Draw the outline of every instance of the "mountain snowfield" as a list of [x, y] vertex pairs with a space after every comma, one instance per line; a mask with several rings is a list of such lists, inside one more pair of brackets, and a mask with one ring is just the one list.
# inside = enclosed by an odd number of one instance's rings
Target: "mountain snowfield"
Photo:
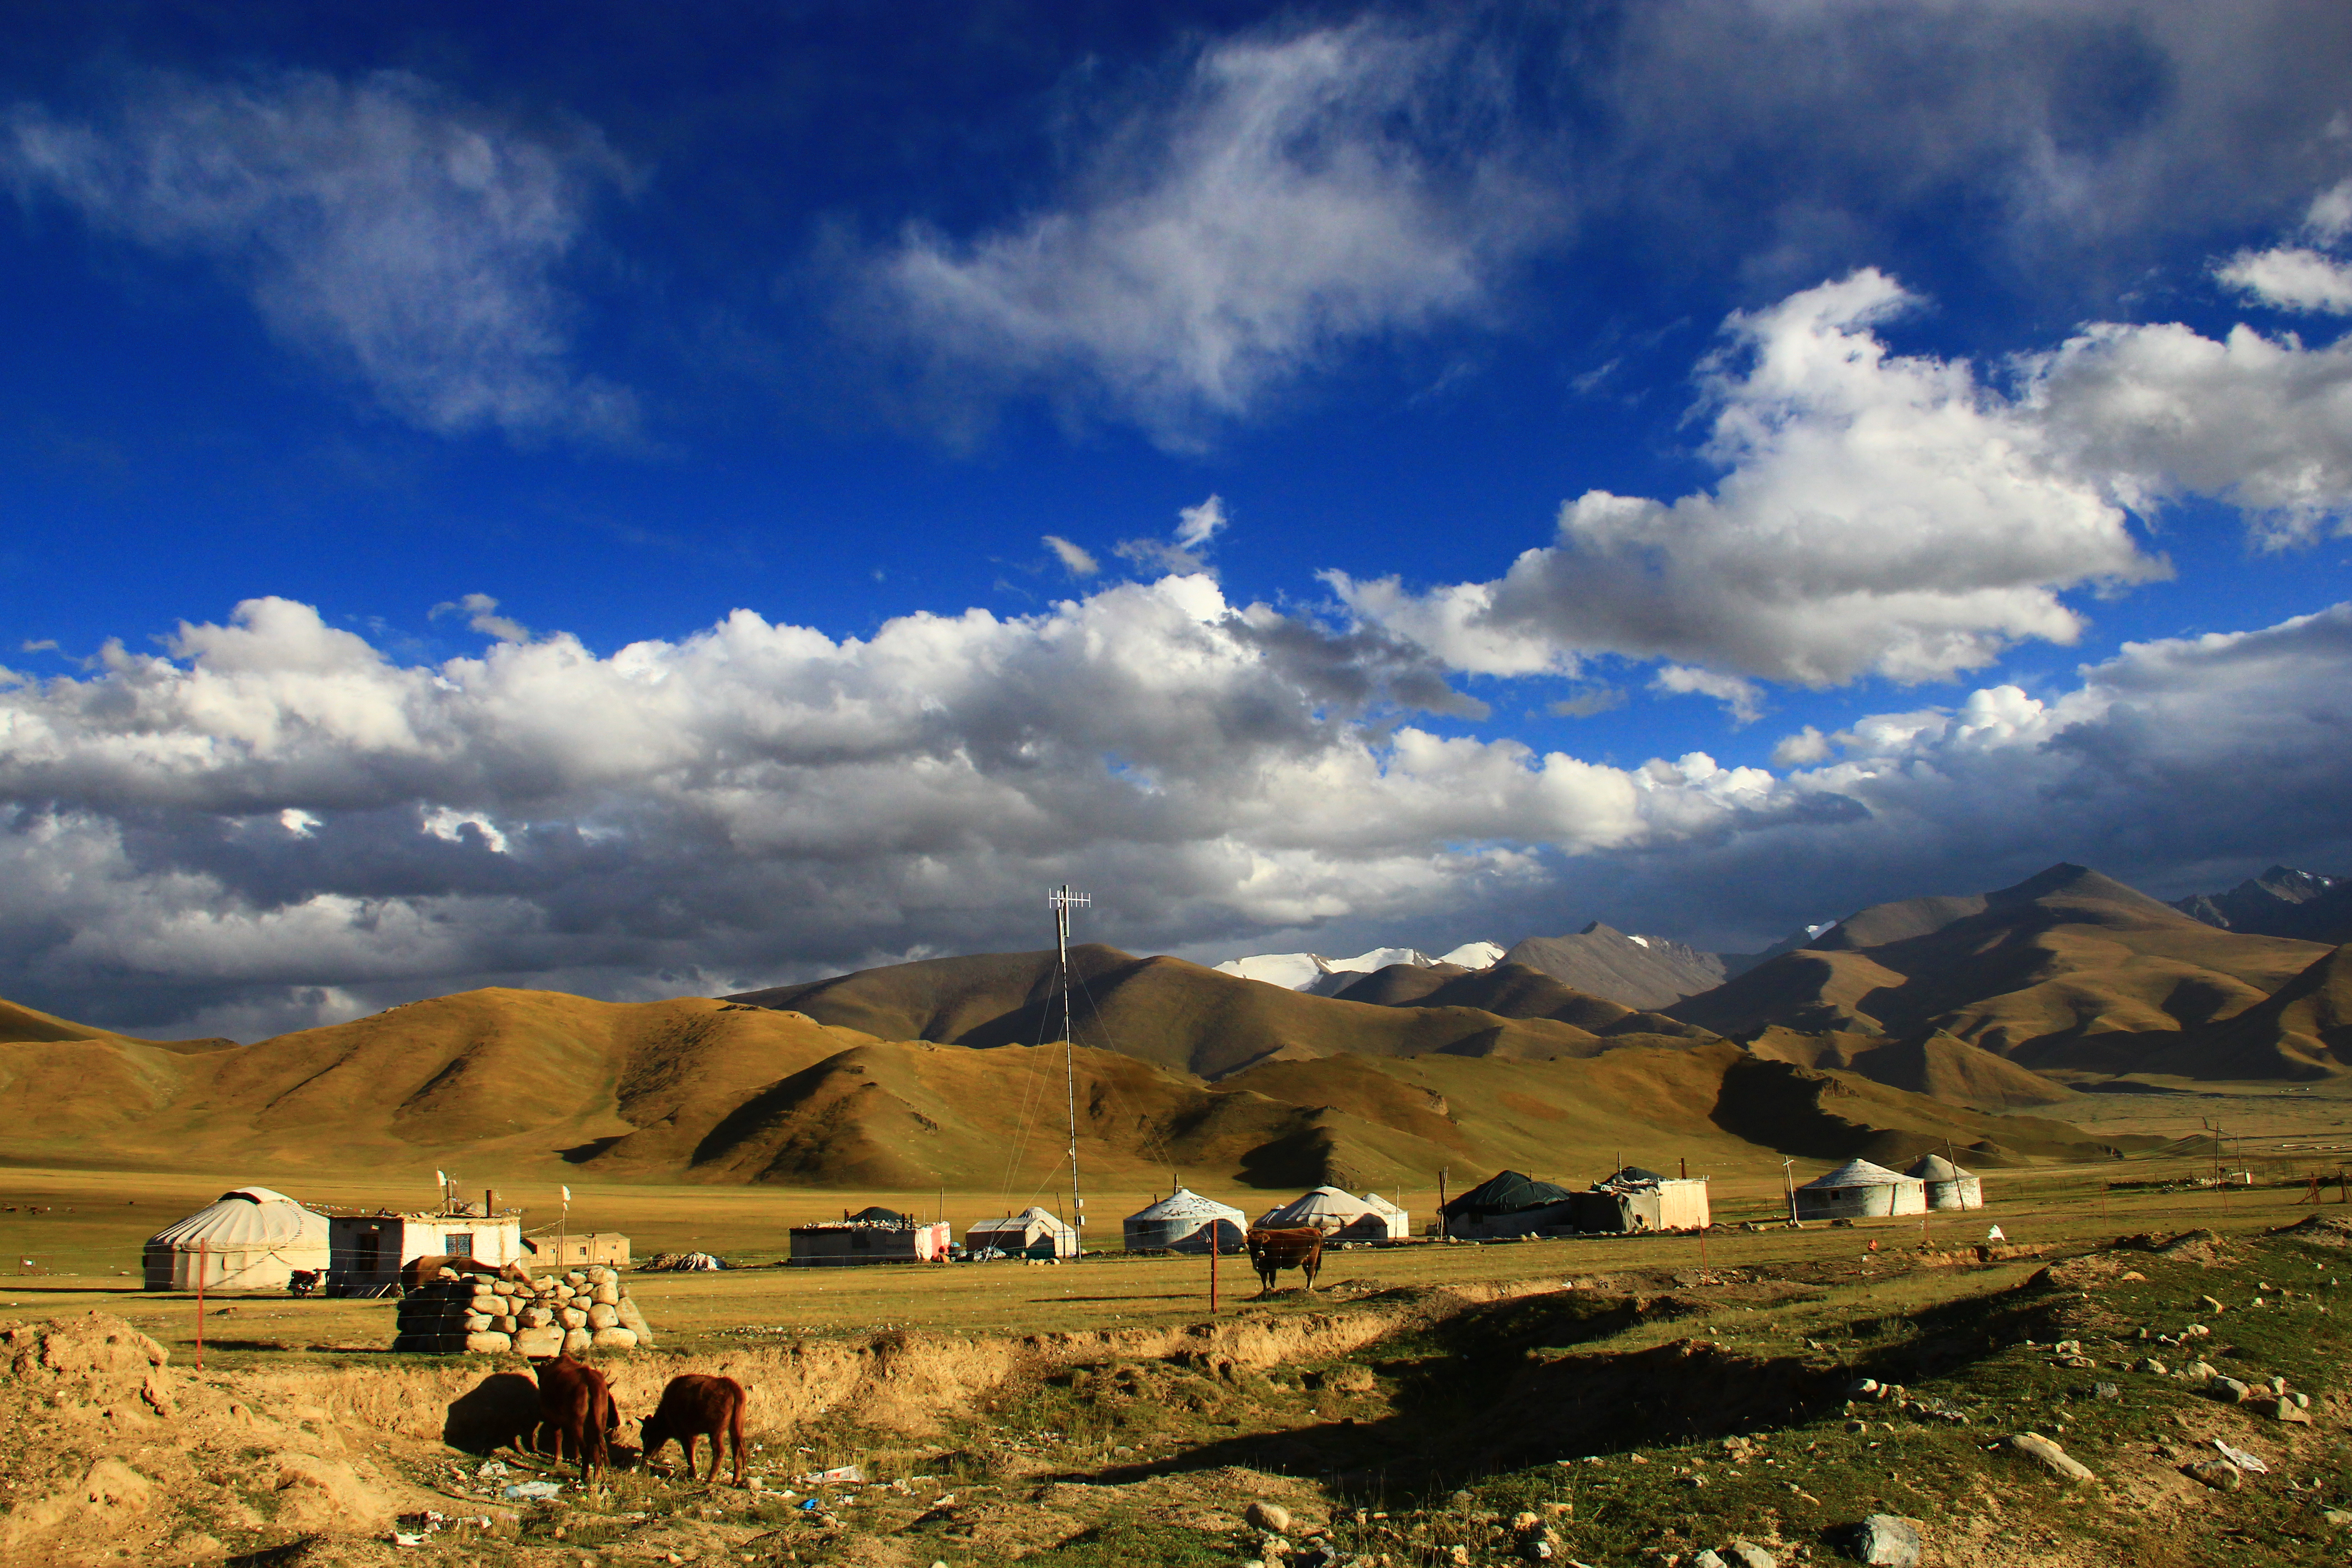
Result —
[[1406, 947], [1376, 948], [1352, 957], [1335, 959], [1309, 952], [1252, 955], [1223, 962], [1214, 966], [1219, 972], [1278, 985], [1296, 992], [1328, 994], [1366, 974], [1397, 963], [1426, 968], [1445, 963], [1473, 970], [1490, 968], [1503, 957], [1506, 948], [1490, 941], [1474, 941], [1434, 958], [1417, 949]]

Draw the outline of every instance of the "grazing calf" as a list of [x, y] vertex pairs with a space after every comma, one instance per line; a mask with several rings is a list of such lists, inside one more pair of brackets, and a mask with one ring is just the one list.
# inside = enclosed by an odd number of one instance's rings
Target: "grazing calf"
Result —
[[539, 1386], [542, 1426], [555, 1430], [555, 1458], [560, 1464], [567, 1438], [580, 1464], [583, 1486], [590, 1481], [593, 1468], [610, 1468], [609, 1435], [617, 1426], [617, 1415], [607, 1382], [600, 1372], [563, 1352], [553, 1359], [534, 1363]]
[[657, 1449], [675, 1437], [683, 1450], [688, 1478], [696, 1479], [695, 1440], [699, 1436], [708, 1436], [710, 1445], [709, 1480], [715, 1481], [723, 1451], [722, 1435], [733, 1444], [733, 1481], [739, 1488], [746, 1483], [742, 1419], [747, 1396], [742, 1385], [734, 1379], [717, 1375], [684, 1374], [673, 1378], [666, 1387], [655, 1413], [641, 1422], [644, 1459], [649, 1464]]
[[1297, 1267], [1303, 1272], [1307, 1290], [1312, 1292], [1318, 1271], [1325, 1237], [1321, 1230], [1311, 1226], [1282, 1229], [1250, 1229], [1244, 1237], [1250, 1258], [1262, 1283], [1261, 1297], [1270, 1293], [1278, 1271]]
[[403, 1289], [412, 1291], [437, 1279], [440, 1268], [448, 1268], [461, 1274], [529, 1283], [531, 1279], [527, 1270], [515, 1264], [494, 1266], [471, 1258], [444, 1255], [427, 1255], [408, 1260], [400, 1269], [400, 1280]]

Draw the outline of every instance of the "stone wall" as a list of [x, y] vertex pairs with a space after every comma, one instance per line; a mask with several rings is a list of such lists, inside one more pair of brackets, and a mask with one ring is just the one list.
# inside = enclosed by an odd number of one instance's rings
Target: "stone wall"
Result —
[[616, 1268], [593, 1266], [523, 1280], [466, 1275], [448, 1269], [404, 1298], [398, 1310], [394, 1351], [440, 1352], [516, 1351], [532, 1357], [551, 1357], [568, 1350], [576, 1356], [595, 1350], [626, 1350], [652, 1344], [652, 1334]]

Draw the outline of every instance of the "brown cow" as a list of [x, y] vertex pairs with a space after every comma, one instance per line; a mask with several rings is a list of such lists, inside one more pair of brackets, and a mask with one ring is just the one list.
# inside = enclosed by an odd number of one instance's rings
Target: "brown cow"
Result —
[[661, 1447], [675, 1437], [683, 1450], [688, 1479], [696, 1479], [695, 1442], [698, 1436], [708, 1436], [710, 1445], [709, 1481], [715, 1481], [724, 1447], [722, 1435], [732, 1442], [734, 1485], [745, 1485], [743, 1417], [746, 1397], [742, 1385], [734, 1379], [718, 1375], [685, 1374], [673, 1377], [664, 1390], [655, 1413], [641, 1422], [643, 1456], [648, 1465]]
[[533, 1363], [539, 1385], [542, 1426], [554, 1428], [556, 1461], [561, 1462], [567, 1438], [581, 1467], [583, 1485], [589, 1483], [593, 1468], [610, 1468], [610, 1435], [617, 1426], [617, 1413], [605, 1378], [595, 1368], [572, 1358], [567, 1350], [551, 1359]]
[[516, 1264], [494, 1266], [468, 1257], [427, 1255], [408, 1260], [400, 1269], [400, 1281], [404, 1290], [413, 1291], [436, 1279], [441, 1269], [446, 1268], [460, 1274], [530, 1283], [531, 1276]]
[[1261, 1297], [1270, 1293], [1277, 1272], [1297, 1267], [1304, 1273], [1306, 1289], [1311, 1294], [1318, 1272], [1325, 1237], [1320, 1229], [1312, 1227], [1276, 1229], [1250, 1229], [1244, 1237], [1251, 1260], [1262, 1281]]

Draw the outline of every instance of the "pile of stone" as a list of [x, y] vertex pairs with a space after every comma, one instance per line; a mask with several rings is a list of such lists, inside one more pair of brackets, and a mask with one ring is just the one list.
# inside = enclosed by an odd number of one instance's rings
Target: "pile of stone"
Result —
[[567, 1350], [577, 1357], [592, 1350], [625, 1350], [652, 1345], [652, 1332], [615, 1269], [602, 1265], [527, 1279], [467, 1275], [446, 1268], [404, 1298], [399, 1306], [394, 1351], [445, 1352], [515, 1351], [532, 1357], [551, 1357]]

